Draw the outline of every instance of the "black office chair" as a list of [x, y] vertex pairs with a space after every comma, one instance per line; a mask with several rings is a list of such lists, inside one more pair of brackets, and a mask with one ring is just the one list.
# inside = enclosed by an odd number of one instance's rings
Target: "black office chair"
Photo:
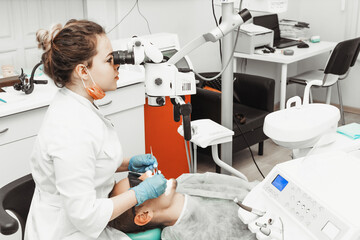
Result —
[[[248, 143], [250, 145], [259, 144], [258, 151], [259, 156], [263, 154], [263, 142], [268, 138], [263, 132], [263, 125], [266, 115], [274, 110], [274, 98], [275, 80], [259, 76], [240, 73], [234, 73], [234, 90], [233, 111], [234, 121], [233, 126], [234, 134], [232, 143], [234, 153], [246, 148]], [[191, 97], [192, 111], [191, 120], [204, 119], [210, 119], [221, 124], [221, 93], [207, 90], [203, 88], [207, 86], [215, 89], [221, 91], [221, 76], [217, 79], [212, 81], [201, 81], [197, 88], [197, 93]], [[210, 148], [197, 150], [204, 156], [211, 156]], [[213, 77], [219, 73], [216, 72], [200, 73], [207, 78]], [[216, 173], [221, 170], [216, 166]], [[241, 130], [237, 128], [237, 124], [240, 126]]]
[[10, 183], [6, 185], [0, 189], [0, 230], [1, 234], [6, 235], [11, 235], [17, 232], [19, 228], [18, 221], [8, 214], [5, 210], [9, 210], [15, 214], [19, 221], [21, 226], [22, 234], [22, 239], [24, 239], [24, 234], [25, 226], [33, 195], [34, 194], [35, 184], [31, 175], [29, 174]]
[[[326, 104], [330, 104], [331, 90], [331, 86], [337, 83], [339, 102], [342, 121], [343, 126], [345, 123], [343, 107], [340, 85], [338, 80], [342, 80], [346, 78], [349, 73], [351, 67], [353, 67], [357, 59], [359, 53], [360, 47], [360, 38], [356, 38], [354, 39], [348, 40], [338, 43], [332, 52], [324, 69], [309, 71], [289, 78], [288, 81], [290, 83], [295, 83], [305, 85], [309, 84], [313, 84], [318, 87], [327, 87]], [[309, 92], [310, 96], [309, 96], [312, 100], [311, 92]], [[318, 80], [319, 84], [314, 82], [314, 81]]]

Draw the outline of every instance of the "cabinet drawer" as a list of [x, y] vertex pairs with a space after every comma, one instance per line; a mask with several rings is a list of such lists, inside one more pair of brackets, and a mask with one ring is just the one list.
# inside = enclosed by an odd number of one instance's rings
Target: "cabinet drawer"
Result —
[[32, 110], [10, 115], [4, 117], [0, 117], [0, 146], [4, 144], [26, 138], [37, 135], [42, 123], [45, 114], [48, 107], [41, 107], [43, 108], [32, 109]]
[[143, 105], [145, 104], [145, 90], [144, 83], [140, 83], [118, 88], [117, 90], [106, 93], [106, 98], [96, 101], [96, 104], [104, 115], [110, 115], [122, 111]]

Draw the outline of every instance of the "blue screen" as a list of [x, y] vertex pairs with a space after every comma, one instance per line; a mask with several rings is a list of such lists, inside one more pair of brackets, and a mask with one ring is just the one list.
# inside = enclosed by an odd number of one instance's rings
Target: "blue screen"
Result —
[[288, 181], [282, 177], [282, 176], [278, 174], [274, 180], [273, 179], [272, 185], [276, 187], [279, 191], [281, 191], [285, 188], [288, 183]]

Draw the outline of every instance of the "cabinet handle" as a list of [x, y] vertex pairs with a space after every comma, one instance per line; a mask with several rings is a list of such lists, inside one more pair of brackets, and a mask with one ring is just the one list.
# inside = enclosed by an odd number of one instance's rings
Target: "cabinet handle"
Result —
[[109, 101], [109, 102], [99, 105], [99, 107], [102, 107], [108, 105], [112, 103], [112, 100]]
[[10, 128], [5, 128], [5, 129], [0, 131], [0, 134], [7, 132], [9, 129]]

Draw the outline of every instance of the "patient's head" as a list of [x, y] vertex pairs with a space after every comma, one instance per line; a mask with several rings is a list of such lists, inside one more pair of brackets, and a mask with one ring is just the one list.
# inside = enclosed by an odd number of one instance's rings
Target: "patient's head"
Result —
[[[175, 192], [177, 183], [175, 179], [171, 179], [172, 184], [168, 188], [165, 193], [157, 198], [148, 200], [139, 206], [131, 208], [109, 223], [110, 226], [124, 232], [128, 233], [144, 231], [149, 229], [160, 228], [173, 225], [179, 217], [183, 207], [184, 201], [184, 195]], [[146, 173], [140, 176], [139, 174], [133, 173], [129, 173], [128, 178], [123, 179], [116, 184], [110, 196], [118, 195], [137, 185], [142, 181], [149, 177]]]

